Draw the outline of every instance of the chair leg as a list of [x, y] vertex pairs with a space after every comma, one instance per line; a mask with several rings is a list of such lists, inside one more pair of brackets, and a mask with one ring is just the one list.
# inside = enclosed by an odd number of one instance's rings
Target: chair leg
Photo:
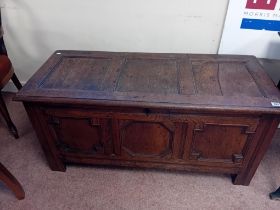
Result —
[[19, 138], [17, 129], [13, 123], [8, 112], [6, 105], [1, 92], [0, 93], [0, 111], [2, 114], [5, 120], [10, 131], [14, 136], [16, 139]]
[[14, 84], [17, 88], [19, 91], [22, 87], [22, 85], [18, 79], [15, 73], [14, 73], [11, 79], [12, 79], [12, 80]]
[[275, 200], [280, 200], [280, 186], [276, 191], [269, 194], [270, 198], [270, 199]]
[[19, 200], [24, 199], [25, 195], [25, 193], [21, 185], [15, 177], [0, 163], [0, 180], [2, 180], [10, 190], [12, 190], [15, 195]]

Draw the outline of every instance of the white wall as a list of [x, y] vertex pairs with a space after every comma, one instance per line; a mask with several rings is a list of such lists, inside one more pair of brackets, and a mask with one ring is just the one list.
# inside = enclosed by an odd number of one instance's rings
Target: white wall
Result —
[[0, 4], [2, 8], [2, 15], [5, 34], [5, 39], [8, 51], [20, 80], [24, 82], [38, 69], [54, 50], [62, 49], [116, 51], [161, 52], [204, 53], [217, 53], [223, 26], [224, 19], [226, 12], [228, 0], [206, 0], [202, 1], [192, 0], [49, 0], [45, 1], [33, 0], [0, 0]]

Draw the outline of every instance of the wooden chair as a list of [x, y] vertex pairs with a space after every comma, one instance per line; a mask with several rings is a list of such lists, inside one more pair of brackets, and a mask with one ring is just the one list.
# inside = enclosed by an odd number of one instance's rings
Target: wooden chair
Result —
[[[0, 65], [0, 111], [4, 118], [7, 124], [10, 131], [14, 136], [16, 138], [18, 138], [18, 132], [10, 117], [1, 92], [2, 89], [8, 82], [11, 78], [17, 89], [20, 89], [22, 86], [13, 70], [12, 64], [9, 58], [8, 57], [3, 38], [3, 33], [1, 21], [1, 9], [0, 11]], [[0, 180], [4, 182], [8, 188], [10, 188], [18, 199], [22, 199], [25, 197], [25, 193], [21, 185], [13, 175], [0, 163]]]
[[0, 61], [0, 111], [4, 118], [7, 124], [10, 131], [14, 136], [15, 138], [19, 138], [17, 129], [13, 123], [11, 119], [4, 101], [1, 91], [3, 88], [8, 82], [11, 78], [17, 89], [21, 89], [23, 87], [22, 86], [17, 77], [12, 66], [12, 64], [9, 58], [8, 58], [6, 49], [3, 38], [3, 34], [1, 16], [1, 9], [0, 12]]
[[2, 88], [7, 84], [11, 78], [15, 85], [19, 90], [22, 87], [15, 74], [11, 63], [9, 59], [6, 55], [0, 55], [0, 111], [4, 118], [10, 131], [14, 136], [16, 138], [18, 138], [18, 132], [16, 127], [12, 121], [9, 114], [5, 103], [1, 92]]
[[24, 199], [25, 195], [25, 193], [21, 185], [15, 177], [0, 163], [0, 180], [4, 182], [7, 187], [12, 191], [19, 200]]

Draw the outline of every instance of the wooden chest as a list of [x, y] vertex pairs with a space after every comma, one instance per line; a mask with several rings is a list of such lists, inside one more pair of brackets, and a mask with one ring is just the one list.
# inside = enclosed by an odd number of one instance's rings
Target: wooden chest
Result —
[[22, 101], [28, 113], [51, 169], [58, 171], [65, 171], [65, 163], [75, 163], [168, 169], [177, 170], [214, 172], [232, 174], [234, 184], [248, 185], [270, 143], [279, 122], [280, 108], [279, 92], [263, 70], [254, 56], [233, 56], [169, 54], [119, 53], [102, 52], [56, 51], [16, 96], [15, 100]]

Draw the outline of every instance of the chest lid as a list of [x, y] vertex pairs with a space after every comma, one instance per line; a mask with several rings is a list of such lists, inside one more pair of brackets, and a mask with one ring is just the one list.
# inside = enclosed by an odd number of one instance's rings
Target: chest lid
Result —
[[255, 110], [280, 114], [280, 109], [271, 102], [280, 102], [278, 90], [262, 68], [255, 57], [251, 56], [211, 55], [179, 54], [122, 53], [104, 52], [66, 51], [56, 51], [17, 94], [15, 100], [30, 102], [97, 104], [120, 106], [138, 106], [200, 109], [201, 108], [231, 110]]

